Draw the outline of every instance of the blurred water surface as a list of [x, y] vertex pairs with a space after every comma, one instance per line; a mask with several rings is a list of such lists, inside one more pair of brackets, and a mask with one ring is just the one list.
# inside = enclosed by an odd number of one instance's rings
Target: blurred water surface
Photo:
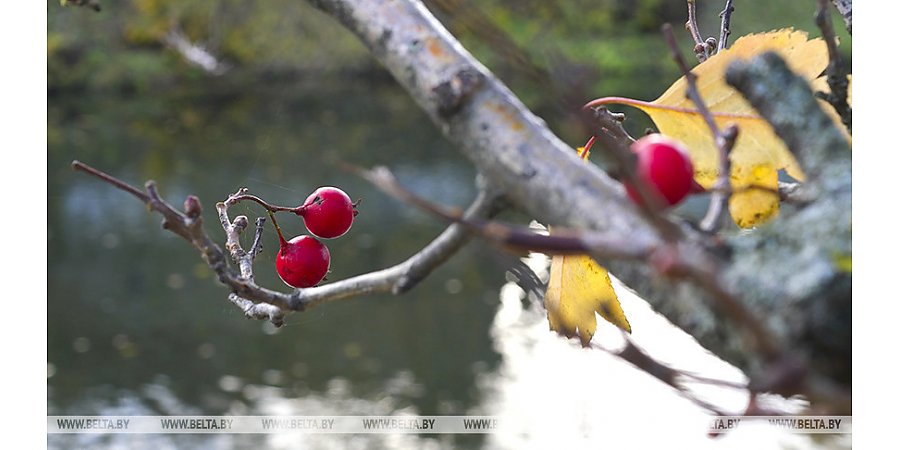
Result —
[[[449, 205], [464, 206], [474, 195], [472, 170], [402, 92], [389, 86], [348, 84], [332, 87], [319, 83], [313, 86], [287, 85], [236, 94], [173, 89], [148, 96], [58, 96], [49, 102], [48, 406], [51, 414], [99, 414], [121, 409], [121, 414], [212, 414], [261, 412], [253, 406], [261, 396], [285, 398], [343, 398], [347, 403], [318, 400], [335, 414], [374, 412], [385, 414], [404, 408], [438, 414], [464, 414], [478, 399], [474, 378], [499, 364], [488, 333], [498, 301], [505, 260], [487, 248], [469, 247], [408, 294], [401, 296], [366, 296], [291, 315], [282, 329], [243, 318], [192, 248], [159, 227], [159, 219], [130, 196], [68, 168], [76, 158], [138, 185], [155, 178], [164, 196], [178, 206], [187, 194], [197, 194], [204, 203], [208, 232], [223, 243], [212, 205], [243, 185], [275, 204], [296, 205], [319, 185], [338, 185], [363, 202], [358, 220], [346, 236], [327, 242], [332, 254], [332, 279], [337, 280], [397, 263], [441, 232], [442, 224], [380, 193], [355, 177], [337, 169], [337, 159], [361, 165], [389, 164], [405, 184], [424, 196]], [[287, 290], [274, 273], [275, 234], [270, 226], [257, 265], [257, 280], [264, 285]], [[284, 215], [280, 222], [287, 234], [305, 233], [301, 220]], [[265, 215], [254, 205], [238, 205], [232, 214]], [[374, 409], [357, 409], [351, 399], [368, 399]]]

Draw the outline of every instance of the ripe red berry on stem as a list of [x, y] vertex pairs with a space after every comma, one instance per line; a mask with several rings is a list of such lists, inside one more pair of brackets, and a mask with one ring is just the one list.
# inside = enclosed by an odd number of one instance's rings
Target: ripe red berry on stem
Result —
[[309, 232], [320, 238], [335, 238], [343, 235], [351, 228], [354, 217], [359, 214], [349, 196], [341, 189], [334, 187], [320, 187], [310, 195], [302, 205], [294, 210], [297, 215], [302, 216]]
[[276, 257], [276, 269], [281, 279], [287, 284], [296, 288], [303, 288], [315, 286], [323, 280], [330, 268], [330, 252], [326, 246], [311, 236], [305, 235], [299, 235], [288, 241], [281, 240], [281, 247]]
[[273, 214], [269, 212], [279, 237], [280, 249], [276, 256], [276, 270], [282, 280], [290, 286], [297, 288], [303, 288], [315, 286], [323, 280], [328, 272], [330, 265], [330, 253], [327, 247], [316, 239], [307, 235], [300, 235], [293, 238], [289, 241], [285, 240]]
[[[680, 142], [659, 134], [650, 134], [639, 139], [632, 144], [631, 149], [637, 155], [636, 177], [647, 187], [650, 194], [655, 196], [661, 206], [672, 206], [678, 204], [690, 193], [694, 190], [693, 172], [693, 166], [686, 150]], [[641, 195], [635, 187], [626, 181], [625, 185], [628, 196], [637, 203], [641, 204]]]

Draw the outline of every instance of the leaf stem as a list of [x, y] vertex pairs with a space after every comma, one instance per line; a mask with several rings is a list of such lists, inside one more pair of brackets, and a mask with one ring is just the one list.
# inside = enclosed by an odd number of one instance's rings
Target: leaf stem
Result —
[[[583, 109], [587, 109], [610, 104], [619, 104], [634, 107], [645, 111], [648, 109], [656, 109], [703, 116], [703, 112], [698, 109], [673, 106], [639, 100], [623, 97], [612, 96], [610, 97], [604, 97], [592, 100], [584, 105]], [[724, 119], [747, 119], [756, 120], [760, 119], [757, 115], [737, 113], [715, 112], [709, 111], [708, 114], [713, 117]]]

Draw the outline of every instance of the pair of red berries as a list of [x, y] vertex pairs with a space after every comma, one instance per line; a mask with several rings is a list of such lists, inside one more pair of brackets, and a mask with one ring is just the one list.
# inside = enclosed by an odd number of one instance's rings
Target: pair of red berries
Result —
[[[702, 191], [702, 187], [695, 183], [693, 178], [694, 174], [693, 166], [687, 151], [681, 143], [660, 134], [650, 134], [637, 140], [630, 146], [637, 158], [636, 177], [642, 184], [648, 188], [648, 194], [654, 196], [656, 203], [660, 206], [667, 207], [676, 205], [693, 192]], [[625, 182], [626, 191], [629, 197], [638, 204], [642, 204], [641, 196], [637, 188], [629, 183]]]
[[[306, 235], [300, 235], [285, 241], [279, 226], [274, 222], [280, 243], [280, 248], [276, 258], [276, 270], [282, 280], [291, 287], [300, 288], [315, 286], [324, 279], [330, 267], [330, 253], [327, 247], [316, 238]], [[317, 237], [329, 239], [342, 236], [350, 229], [358, 211], [348, 195], [342, 190], [335, 187], [320, 187], [309, 196], [303, 204], [291, 210], [302, 218], [309, 232]]]

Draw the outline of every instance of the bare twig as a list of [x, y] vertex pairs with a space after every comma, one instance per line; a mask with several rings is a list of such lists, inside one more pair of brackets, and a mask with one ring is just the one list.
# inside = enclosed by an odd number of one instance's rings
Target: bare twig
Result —
[[[263, 221], [257, 220], [256, 234], [250, 252], [244, 251], [238, 238], [250, 223], [245, 216], [237, 216], [232, 222], [226, 210], [248, 192], [244, 187], [216, 206], [220, 223], [226, 234], [226, 248], [240, 269], [236, 272], [228, 266], [224, 252], [212, 241], [203, 228], [199, 202], [195, 197], [189, 196], [185, 203], [187, 215], [177, 211], [160, 197], [154, 182], [148, 181], [144, 192], [110, 175], [77, 161], [73, 161], [72, 166], [134, 196], [164, 217], [164, 228], [184, 238], [196, 248], [220, 281], [233, 291], [228, 298], [250, 318], [268, 320], [277, 326], [282, 325], [286, 312], [299, 311], [328, 302], [364, 294], [381, 293], [399, 294], [409, 290], [445, 261], [467, 242], [470, 236], [466, 228], [456, 224], [452, 225], [426, 247], [403, 262], [392, 267], [324, 285], [294, 291], [290, 294], [274, 291], [257, 285], [253, 279], [253, 260], [260, 247]], [[497, 212], [499, 194], [492, 189], [482, 189], [463, 218], [488, 217]]]
[[638, 239], [626, 241], [600, 233], [585, 231], [581, 232], [555, 227], [553, 234], [537, 234], [529, 228], [505, 224], [499, 222], [468, 218], [457, 211], [450, 210], [419, 197], [400, 185], [391, 172], [383, 167], [377, 167], [371, 170], [356, 168], [351, 169], [383, 191], [446, 221], [454, 222], [464, 227], [473, 233], [509, 251], [520, 253], [531, 251], [554, 255], [566, 255], [591, 253], [605, 258], [628, 259], [634, 260], [648, 257], [654, 249], [650, 243]]
[[721, 416], [728, 416], [728, 413], [716, 406], [699, 398], [684, 385], [681, 379], [688, 378], [695, 382], [709, 385], [727, 387], [737, 389], [746, 389], [746, 385], [702, 377], [693, 374], [670, 366], [657, 360], [635, 344], [628, 336], [623, 334], [626, 344], [621, 350], [614, 351], [593, 343], [592, 348], [600, 350], [627, 362], [673, 388], [677, 393], [697, 405], [713, 414]]
[[700, 225], [704, 231], [713, 232], [718, 229], [727, 206], [728, 195], [724, 193], [730, 191], [730, 174], [731, 170], [730, 153], [738, 136], [738, 129], [736, 125], [731, 125], [723, 132], [715, 121], [712, 114], [700, 94], [696, 82], [696, 76], [691, 72], [679, 50], [670, 24], [664, 24], [662, 30], [672, 56], [674, 60], [682, 72], [687, 85], [686, 96], [693, 102], [699, 113], [706, 123], [712, 134], [718, 150], [718, 173], [709, 209]]
[[715, 51], [717, 47], [715, 39], [711, 37], [704, 40], [699, 30], [696, 11], [696, 0], [687, 0], [688, 18], [685, 24], [685, 28], [690, 34], [695, 43], [694, 51], [698, 59], [701, 63], [708, 59]]
[[683, 74], [688, 85], [686, 95], [693, 102], [699, 113], [715, 136], [722, 134], [714, 120], [712, 115], [700, 95], [696, 85], [696, 76], [691, 71], [680, 52], [671, 24], [666, 23], [662, 27], [662, 32], [667, 43], [670, 49], [671, 56]]
[[768, 360], [776, 359], [781, 353], [781, 346], [755, 314], [746, 308], [741, 302], [725, 285], [717, 272], [715, 260], [700, 247], [675, 241], [665, 246], [655, 246], [651, 243], [637, 240], [625, 241], [589, 231], [575, 232], [567, 230], [555, 230], [553, 235], [537, 234], [526, 228], [519, 228], [494, 222], [474, 221], [461, 217], [458, 212], [450, 211], [421, 198], [401, 186], [391, 172], [382, 167], [368, 170], [350, 167], [355, 172], [386, 192], [441, 218], [464, 226], [485, 239], [511, 249], [537, 251], [550, 254], [590, 254], [602, 260], [611, 258], [624, 259], [655, 259], [662, 261], [654, 267], [662, 274], [675, 277], [688, 277], [702, 286], [713, 295], [717, 306], [733, 319], [734, 323], [747, 330], [753, 346]]
[[720, 14], [721, 19], [720, 36], [717, 48], [717, 53], [727, 48], [727, 41], [731, 33], [730, 29], [731, 17], [734, 11], [733, 2], [732, 0], [727, 0], [723, 10]]
[[817, 25], [821, 30], [829, 53], [829, 63], [826, 69], [826, 74], [830, 92], [821, 96], [833, 106], [848, 130], [852, 132], [852, 111], [847, 99], [849, 84], [847, 69], [837, 48], [837, 38], [835, 34], [828, 5], [828, 0], [818, 0], [818, 9], [815, 17]]
[[248, 253], [251, 258], [255, 258], [262, 250], [262, 244], [261, 240], [264, 229], [265, 219], [264, 217], [258, 217], [256, 220], [256, 229], [253, 242], [250, 249]]
[[715, 306], [724, 312], [733, 322], [746, 332], [752, 348], [756, 348], [766, 361], [774, 361], [781, 357], [784, 351], [782, 345], [777, 337], [771, 333], [761, 319], [743, 303], [725, 283], [718, 268], [718, 262], [707, 253], [695, 248], [688, 247], [682, 250], [686, 253], [681, 255], [680, 259], [676, 260], [676, 266], [673, 271], [683, 274], [700, 285], [715, 298]]
[[296, 212], [299, 208], [273, 205], [263, 200], [256, 196], [248, 194], [246, 188], [242, 188], [239, 192], [228, 198], [225, 202], [230, 205], [246, 200], [252, 201], [257, 203], [264, 207], [267, 211], [274, 212], [284, 211], [291, 212]]
[[714, 190], [711, 197], [710, 204], [706, 214], [700, 223], [700, 228], [708, 232], [714, 232], [718, 230], [722, 224], [730, 194], [726, 193], [731, 188], [730, 179], [731, 166], [730, 159], [730, 154], [736, 141], [739, 132], [737, 125], [731, 124], [720, 134], [713, 136], [719, 153], [718, 157], [719, 159], [718, 176], [714, 185]]

